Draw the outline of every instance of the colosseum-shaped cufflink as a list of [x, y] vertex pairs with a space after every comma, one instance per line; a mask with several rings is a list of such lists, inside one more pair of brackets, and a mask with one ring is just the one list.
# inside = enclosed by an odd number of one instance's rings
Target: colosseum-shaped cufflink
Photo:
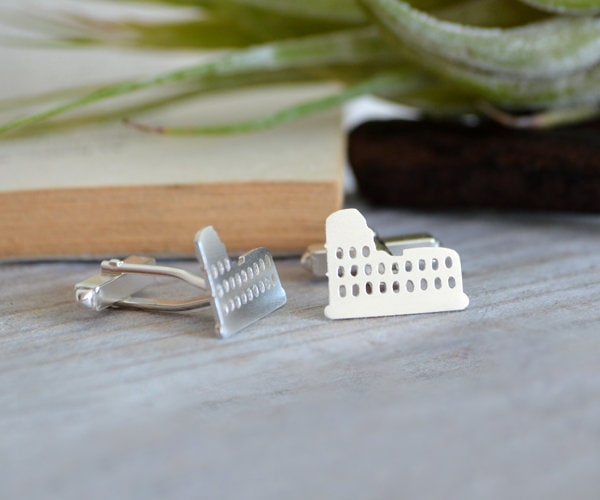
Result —
[[[225, 246], [212, 226], [208, 226], [197, 232], [194, 240], [196, 254], [201, 266], [200, 276], [178, 268], [157, 265], [154, 258], [131, 256], [124, 260], [114, 259], [103, 261], [99, 273], [75, 285], [75, 300], [83, 306], [99, 311], [109, 307], [167, 311], [181, 311], [211, 306], [215, 320], [215, 327], [219, 336], [227, 337], [271, 313], [286, 303], [286, 294], [281, 284], [272, 255], [266, 248], [257, 248], [235, 259], [230, 259]], [[209, 294], [182, 300], [141, 297], [134, 295], [155, 282], [157, 276], [176, 278], [204, 291]]]
[[324, 269], [323, 251], [313, 247], [303, 256], [303, 264], [318, 275], [326, 273], [328, 278], [329, 302], [325, 309], [325, 315], [331, 319], [355, 318], [462, 310], [468, 306], [469, 298], [463, 291], [460, 255], [454, 250], [439, 246], [439, 241], [427, 234], [407, 236], [390, 241], [378, 239], [373, 231], [369, 228], [363, 215], [357, 209], [344, 209], [333, 213], [326, 219], [326, 268]]

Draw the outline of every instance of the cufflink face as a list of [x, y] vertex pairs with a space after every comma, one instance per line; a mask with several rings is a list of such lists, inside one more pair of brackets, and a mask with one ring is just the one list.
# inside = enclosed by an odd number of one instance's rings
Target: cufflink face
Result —
[[228, 256], [226, 249], [213, 228], [209, 226], [198, 232], [195, 239], [196, 253], [204, 268], [212, 297], [211, 304], [215, 318], [217, 330], [222, 337], [227, 337], [272, 312], [286, 303], [286, 295], [279, 278], [271, 253], [265, 248], [257, 248], [232, 261]]
[[403, 249], [401, 255], [393, 255], [380, 243], [376, 245], [375, 233], [368, 227], [365, 219], [357, 209], [344, 209], [331, 214], [326, 221], [326, 243], [329, 304], [325, 309], [325, 315], [331, 319], [354, 318], [462, 310], [468, 306], [469, 300], [462, 287], [461, 261], [457, 252], [448, 248], [430, 246]]

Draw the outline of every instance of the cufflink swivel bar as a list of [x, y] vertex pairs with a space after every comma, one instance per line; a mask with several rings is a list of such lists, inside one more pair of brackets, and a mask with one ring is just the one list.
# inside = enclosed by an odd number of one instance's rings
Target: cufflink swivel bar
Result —
[[154, 276], [170, 277], [178, 279], [207, 292], [206, 280], [198, 276], [181, 269], [157, 265], [155, 259], [145, 257], [131, 256], [124, 260], [114, 259], [106, 260], [101, 263], [101, 272], [94, 276], [76, 285], [76, 301], [82, 305], [97, 311], [103, 310], [109, 307], [122, 307], [146, 310], [171, 311], [183, 311], [210, 306], [210, 297], [206, 295], [185, 300], [176, 300], [155, 298], [137, 297], [132, 295], [155, 283]]
[[[114, 259], [101, 262], [101, 272], [75, 286], [75, 297], [79, 304], [97, 311], [112, 307], [122, 307], [162, 311], [181, 311], [211, 306], [215, 319], [217, 333], [222, 337], [227, 337], [272, 312], [286, 303], [286, 294], [282, 287], [271, 253], [265, 248], [257, 248], [233, 260], [229, 258], [225, 247], [212, 227], [208, 226], [198, 232], [194, 240], [197, 257], [201, 264], [202, 275], [198, 276], [181, 269], [158, 265], [153, 258], [132, 256], [124, 260]], [[176, 278], [204, 291], [208, 294], [184, 300], [174, 300], [134, 296], [141, 290], [155, 283], [157, 276]]]

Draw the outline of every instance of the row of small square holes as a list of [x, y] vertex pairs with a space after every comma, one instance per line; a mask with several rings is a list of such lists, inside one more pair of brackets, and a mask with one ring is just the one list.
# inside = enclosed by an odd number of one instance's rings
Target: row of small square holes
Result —
[[[406, 290], [411, 293], [415, 291], [415, 285], [411, 279], [406, 282]], [[360, 293], [360, 286], [357, 284], [353, 284], [351, 289], [352, 291], [352, 296], [358, 296]], [[400, 292], [400, 282], [395, 280], [392, 284], [392, 290], [395, 294]], [[371, 282], [367, 282], [365, 285], [365, 292], [369, 295], [373, 294], [373, 286]], [[347, 295], [346, 285], [340, 285], [339, 290], [339, 296], [343, 298]], [[448, 277], [448, 288], [453, 289], [456, 285], [456, 281], [454, 277]], [[434, 279], [434, 287], [438, 290], [442, 288], [442, 281], [439, 277]], [[386, 282], [380, 282], [379, 288], [379, 292], [383, 294], [387, 292], [387, 286]], [[423, 278], [420, 281], [420, 287], [423, 291], [427, 290], [428, 284], [427, 280]]]
[[[355, 264], [350, 267], [350, 276], [358, 276], [358, 265]], [[364, 274], [368, 276], [372, 274], [372, 268], [371, 264], [365, 264], [364, 269]], [[426, 268], [426, 263], [425, 259], [419, 259], [418, 264], [419, 270], [424, 271]], [[439, 269], [439, 264], [438, 259], [434, 258], [431, 262], [431, 267], [434, 271]], [[394, 262], [391, 266], [392, 274], [399, 274], [399, 264]], [[413, 268], [413, 265], [411, 261], [406, 261], [404, 267], [406, 272], [411, 272]], [[453, 266], [452, 258], [448, 256], [445, 260], [445, 267], [449, 269]], [[338, 266], [337, 273], [338, 277], [343, 277], [345, 273], [345, 269], [344, 266]], [[385, 263], [379, 263], [378, 268], [379, 275], [385, 273]]]

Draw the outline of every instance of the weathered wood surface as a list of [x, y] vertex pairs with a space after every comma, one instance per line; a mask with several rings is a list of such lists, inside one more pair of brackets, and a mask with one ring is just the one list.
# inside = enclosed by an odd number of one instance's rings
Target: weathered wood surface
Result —
[[[191, 314], [164, 314], [127, 311], [88, 312], [73, 304], [72, 284], [96, 271], [97, 263], [0, 264], [0, 369], [0, 498], [328, 498], [494, 498], [597, 499], [600, 489], [600, 218], [591, 216], [466, 214], [427, 214], [405, 211], [364, 209], [370, 225], [382, 235], [428, 230], [462, 255], [465, 290], [472, 302], [465, 312], [331, 322], [323, 316], [327, 285], [308, 276], [293, 259], [278, 262], [289, 305], [229, 340], [214, 338], [211, 318], [206, 310]], [[194, 270], [193, 261], [173, 263]]]

